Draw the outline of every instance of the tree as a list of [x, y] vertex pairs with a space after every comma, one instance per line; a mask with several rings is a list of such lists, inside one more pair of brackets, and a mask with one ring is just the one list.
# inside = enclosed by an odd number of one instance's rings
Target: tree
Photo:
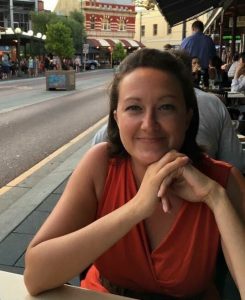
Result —
[[35, 34], [39, 32], [43, 33], [41, 34], [46, 34], [47, 30], [47, 25], [51, 23], [56, 23], [59, 21], [60, 17], [61, 16], [57, 16], [56, 13], [39, 12], [40, 13], [34, 12], [32, 12], [31, 15], [32, 24], [32, 28]]
[[126, 55], [123, 45], [120, 43], [116, 43], [112, 53], [112, 56], [114, 63], [115, 61], [117, 65], [118, 64], [126, 57]]
[[65, 25], [61, 22], [57, 22], [59, 23], [51, 24], [47, 25], [47, 31], [46, 35], [47, 35], [46, 41], [45, 48], [53, 54], [59, 56], [60, 59], [63, 60], [63, 58], [71, 58], [74, 54], [75, 50], [73, 46], [73, 41], [71, 36], [71, 32], [70, 28]]
[[72, 12], [71, 12], [69, 17], [61, 16], [54, 13], [41, 12], [39, 13], [31, 13], [31, 17], [33, 26], [33, 30], [35, 34], [39, 32], [43, 33], [41, 34], [46, 34], [47, 30], [47, 26], [50, 24], [55, 24], [59, 22], [60, 22], [64, 24], [71, 29], [71, 34], [73, 41], [73, 47], [75, 48], [75, 52], [80, 54], [82, 50], [82, 46], [86, 37], [86, 35], [84, 27], [84, 15], [80, 12], [76, 10]]

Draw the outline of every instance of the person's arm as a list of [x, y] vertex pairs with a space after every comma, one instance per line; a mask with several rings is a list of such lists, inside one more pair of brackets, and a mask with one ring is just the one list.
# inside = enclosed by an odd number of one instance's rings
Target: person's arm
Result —
[[107, 141], [107, 125], [108, 127], [107, 123], [104, 125], [98, 130], [93, 138], [92, 143], [92, 145], [95, 145], [99, 143]]
[[244, 282], [245, 276], [245, 180], [244, 178], [237, 169], [233, 168], [230, 175], [227, 188], [227, 193], [230, 198], [226, 197], [221, 201], [217, 198], [214, 203], [215, 203], [214, 213], [221, 236], [222, 249], [229, 269], [240, 293], [241, 299], [245, 299], [245, 286]]
[[220, 128], [218, 150], [216, 154], [216, 159], [225, 161], [233, 165], [237, 168], [245, 175], [245, 149], [243, 149], [242, 145], [238, 138], [237, 134], [233, 125], [232, 124], [231, 118], [227, 109], [223, 103], [219, 99], [216, 107], [219, 114], [221, 123]]
[[245, 91], [245, 74], [244, 76], [245, 70], [245, 64], [241, 62], [240, 61], [237, 65], [235, 72], [234, 77], [231, 84], [231, 91], [236, 92]]
[[[184, 199], [193, 202], [197, 202], [198, 201], [206, 203], [213, 213], [221, 236], [222, 246], [228, 267], [236, 283], [240, 293], [241, 299], [245, 299], [245, 287], [244, 283], [245, 273], [245, 191], [245, 182], [244, 178], [238, 170], [232, 169], [230, 177], [228, 182], [227, 191], [220, 185], [203, 174], [190, 164], [178, 170], [180, 171], [173, 176], [173, 182], [171, 187], [171, 181], [169, 185], [173, 192]], [[171, 207], [171, 204], [166, 203], [169, 201], [164, 199], [164, 187], [161, 186], [159, 196], [163, 195], [163, 201], [165, 202], [165, 207]]]
[[[104, 182], [100, 182], [99, 187], [94, 185], [92, 178], [94, 178], [93, 174], [97, 174], [96, 181], [101, 180], [101, 171], [99, 162], [105, 160], [105, 155], [98, 150], [105, 144], [101, 144], [94, 147], [81, 162], [69, 181], [63, 195], [55, 208], [47, 220], [36, 235], [28, 248], [26, 254], [26, 267], [24, 275], [25, 282], [28, 290], [31, 294], [35, 295], [43, 291], [54, 288], [61, 285], [79, 273], [92, 263], [102, 254], [113, 245], [128, 232], [131, 228], [142, 220], [151, 215], [158, 203], [157, 192], [162, 181], [169, 173], [178, 169], [187, 163], [188, 159], [181, 154], [174, 152], [168, 153], [158, 162], [149, 167], [144, 178], [139, 190], [134, 198], [116, 210], [105, 216], [95, 221], [95, 217], [97, 205], [97, 195], [102, 194]], [[159, 175], [157, 170], [163, 168]], [[105, 168], [102, 172], [106, 172]]]

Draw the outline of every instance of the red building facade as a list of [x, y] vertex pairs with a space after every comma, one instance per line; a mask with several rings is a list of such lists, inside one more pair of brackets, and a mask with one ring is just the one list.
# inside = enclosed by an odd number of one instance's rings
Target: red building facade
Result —
[[128, 1], [122, 0], [117, 1], [113, 0], [109, 1], [89, 0], [85, 0], [81, 2], [85, 18], [85, 27], [87, 35], [87, 42], [89, 45], [89, 57], [100, 60], [100, 61], [107, 60], [111, 57], [111, 53], [115, 44], [120, 42], [124, 47], [126, 52], [131, 52], [143, 46], [140, 42], [133, 40], [135, 32], [135, 18], [136, 14], [134, 2], [129, 0]]

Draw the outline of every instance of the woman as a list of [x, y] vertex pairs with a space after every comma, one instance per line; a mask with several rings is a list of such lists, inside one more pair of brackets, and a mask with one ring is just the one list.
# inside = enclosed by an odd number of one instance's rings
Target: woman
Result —
[[215, 297], [216, 293], [212, 283], [220, 240], [228, 264], [242, 296], [245, 297], [244, 283], [245, 270], [244, 259], [245, 255], [244, 218], [243, 193], [245, 186], [242, 175], [233, 167], [221, 162], [214, 161], [204, 156], [195, 141], [198, 125], [198, 110], [190, 76], [183, 64], [169, 53], [151, 49], [142, 49], [128, 56], [120, 66], [111, 86], [109, 122], [108, 127], [109, 142], [96, 145], [85, 155], [72, 175], [62, 196], [56, 207], [30, 244], [26, 253], [25, 282], [30, 293], [35, 294], [59, 286], [92, 264], [82, 285], [87, 288], [121, 294], [140, 299], [175, 299], [173, 297], [188, 299], [209, 299], [210, 294]]
[[237, 65], [234, 77], [231, 84], [231, 91], [234, 92], [245, 92], [245, 52], [241, 52], [239, 56], [239, 60]]

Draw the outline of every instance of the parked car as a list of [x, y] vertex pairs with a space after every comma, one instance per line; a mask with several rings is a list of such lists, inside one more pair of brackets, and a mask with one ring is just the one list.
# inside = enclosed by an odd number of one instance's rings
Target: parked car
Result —
[[100, 67], [100, 63], [96, 60], [89, 59], [87, 60], [86, 61], [86, 67], [85, 65], [86, 70], [94, 70]]

